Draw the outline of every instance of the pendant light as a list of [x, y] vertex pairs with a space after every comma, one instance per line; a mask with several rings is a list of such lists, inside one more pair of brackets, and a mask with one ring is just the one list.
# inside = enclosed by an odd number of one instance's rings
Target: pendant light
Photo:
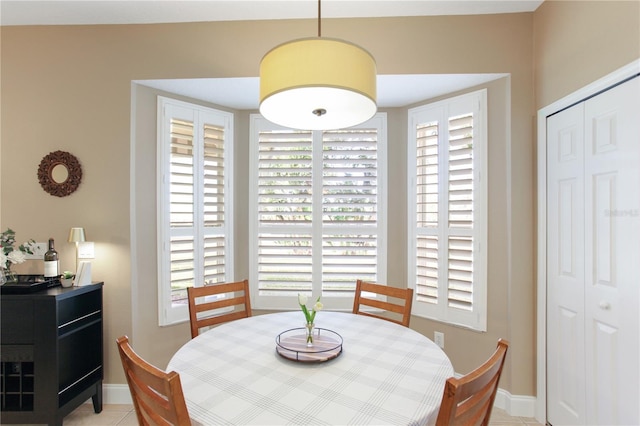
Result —
[[328, 130], [346, 128], [359, 124], [371, 118], [376, 112], [376, 65], [373, 56], [368, 52], [355, 44], [339, 39], [321, 37], [321, 4], [318, 0], [318, 37], [299, 39], [276, 46], [263, 57], [260, 64], [260, 113], [271, 122], [290, 128], [306, 130]]

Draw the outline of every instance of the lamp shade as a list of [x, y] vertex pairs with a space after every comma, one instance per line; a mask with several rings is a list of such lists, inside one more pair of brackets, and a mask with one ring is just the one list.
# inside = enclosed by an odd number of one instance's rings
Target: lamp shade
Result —
[[68, 238], [68, 242], [85, 242], [86, 238], [84, 228], [79, 227], [75, 227], [70, 229], [69, 237]]
[[268, 52], [263, 58], [260, 65], [260, 113], [268, 120], [285, 127], [306, 130], [326, 130], [346, 128], [359, 124], [371, 118], [376, 112], [376, 65], [374, 59], [370, 53], [356, 45], [339, 39], [317, 37], [295, 40], [279, 45]]

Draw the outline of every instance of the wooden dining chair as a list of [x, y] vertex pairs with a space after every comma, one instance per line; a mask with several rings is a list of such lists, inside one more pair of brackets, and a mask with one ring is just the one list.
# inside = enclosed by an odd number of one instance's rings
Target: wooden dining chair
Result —
[[[207, 327], [225, 322], [242, 318], [246, 318], [251, 316], [251, 307], [248, 280], [238, 282], [213, 284], [202, 287], [188, 287], [188, 298], [191, 332], [192, 338], [198, 336], [201, 328]], [[236, 293], [243, 293], [239, 295]]]
[[118, 348], [125, 374], [131, 394], [137, 418], [139, 425], [172, 425], [177, 426], [192, 425], [184, 397], [179, 374], [173, 371], [168, 373], [148, 363], [137, 354], [130, 345], [126, 335], [117, 339]]
[[499, 339], [496, 350], [486, 362], [466, 375], [458, 379], [451, 377], [446, 381], [440, 408], [436, 422], [436, 426], [462, 425], [478, 425], [487, 426], [489, 421], [498, 387], [498, 383], [500, 378], [509, 344], [507, 340]]
[[[390, 321], [408, 327], [410, 320], [413, 296], [413, 289], [408, 288], [404, 289], [373, 283], [357, 280], [355, 294], [353, 309], [354, 314], [370, 316]], [[382, 295], [387, 297], [386, 301], [365, 296], [363, 293], [373, 293], [377, 295]], [[373, 308], [375, 310], [362, 310], [363, 305]], [[377, 312], [378, 308], [385, 312]]]

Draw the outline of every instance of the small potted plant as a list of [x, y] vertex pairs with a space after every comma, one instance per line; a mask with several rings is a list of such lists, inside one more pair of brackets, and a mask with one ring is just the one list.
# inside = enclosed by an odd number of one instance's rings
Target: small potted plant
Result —
[[63, 271], [62, 275], [61, 276], [61, 283], [63, 287], [71, 287], [73, 284], [73, 278], [76, 276], [70, 271]]

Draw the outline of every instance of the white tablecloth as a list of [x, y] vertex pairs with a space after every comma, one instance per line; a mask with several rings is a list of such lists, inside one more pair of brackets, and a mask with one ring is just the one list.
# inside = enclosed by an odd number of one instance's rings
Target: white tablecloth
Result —
[[397, 425], [419, 425], [435, 423], [445, 381], [454, 373], [451, 363], [442, 350], [425, 336], [410, 329], [387, 321], [348, 313], [321, 311], [316, 315], [316, 326], [337, 332], [343, 339], [343, 353], [336, 358], [322, 363], [302, 363], [286, 359], [277, 354], [275, 340], [277, 335], [286, 330], [303, 326], [304, 318], [300, 311], [255, 316], [227, 323], [210, 330], [191, 340], [174, 355], [166, 369], [179, 372], [191, 419], [203, 425], [287, 425], [337, 425], [360, 424]]

